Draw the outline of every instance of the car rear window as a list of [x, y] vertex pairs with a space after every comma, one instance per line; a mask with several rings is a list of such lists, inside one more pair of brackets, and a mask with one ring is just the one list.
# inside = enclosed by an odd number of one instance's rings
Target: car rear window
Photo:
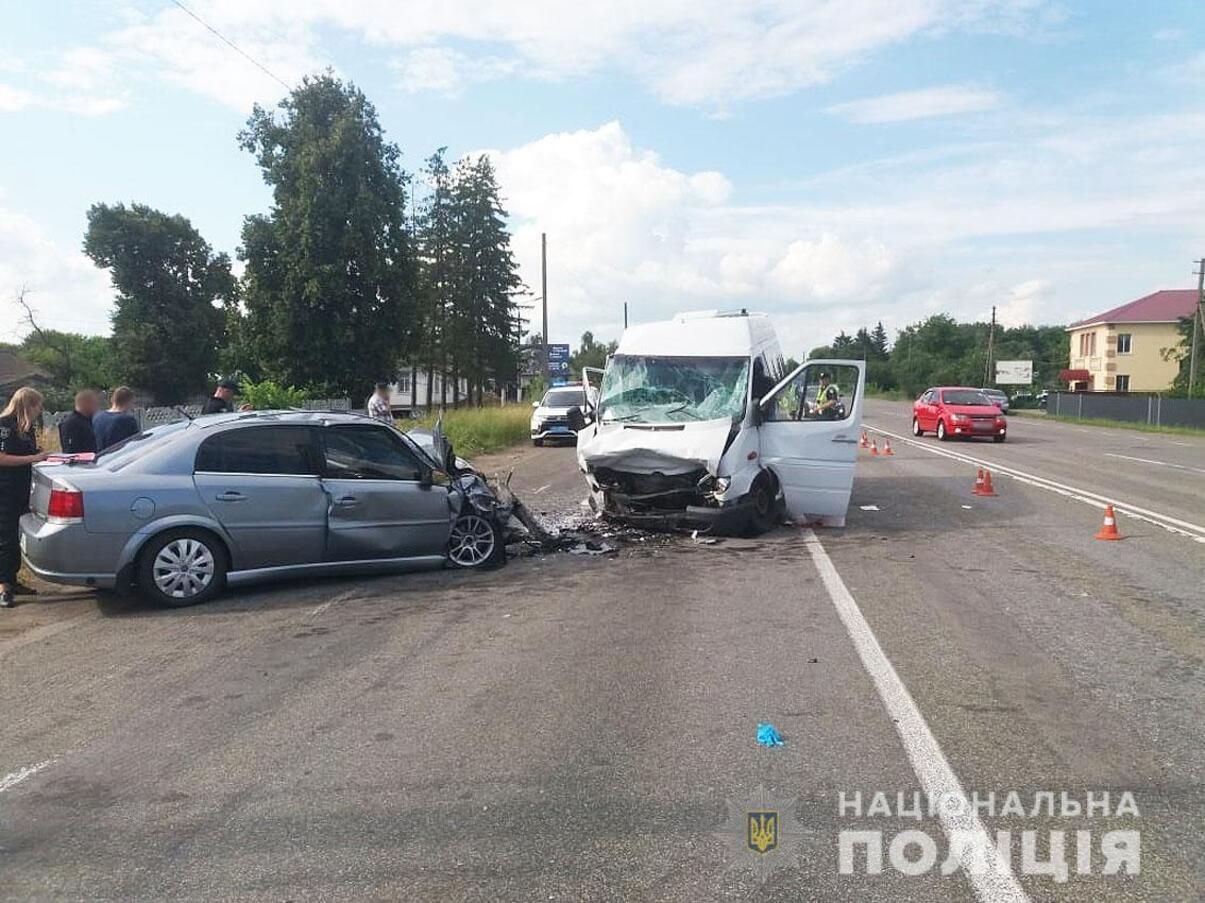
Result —
[[314, 449], [313, 432], [308, 426], [264, 425], [242, 427], [221, 432], [206, 439], [198, 451], [195, 468], [196, 472], [225, 473], [316, 475], [318, 471]]

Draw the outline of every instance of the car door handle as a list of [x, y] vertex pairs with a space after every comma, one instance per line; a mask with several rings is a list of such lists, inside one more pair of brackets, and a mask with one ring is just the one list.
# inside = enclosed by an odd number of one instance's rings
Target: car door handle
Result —
[[247, 496], [241, 492], [230, 490], [217, 495], [215, 499], [221, 502], [237, 502], [246, 500]]
[[354, 507], [360, 504], [360, 500], [356, 497], [352, 496], [345, 496], [334, 500], [334, 505], [337, 507]]
[[834, 437], [830, 440], [835, 443], [850, 444], [856, 444], [858, 440], [853, 438], [848, 438], [842, 434]]

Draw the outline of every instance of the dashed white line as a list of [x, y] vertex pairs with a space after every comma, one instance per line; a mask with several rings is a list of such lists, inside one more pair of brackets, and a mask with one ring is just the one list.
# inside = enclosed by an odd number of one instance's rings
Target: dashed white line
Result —
[[804, 534], [805, 544], [844, 626], [889, 715], [893, 720], [911, 765], [929, 799], [942, 801], [938, 813], [943, 829], [951, 841], [951, 853], [957, 852], [964, 873], [981, 903], [1024, 903], [1028, 898], [1011, 870], [1011, 863], [1000, 855], [912, 697], [884, 652], [858, 606], [814, 532], [808, 529]]
[[1170, 532], [1191, 538], [1200, 543], [1205, 543], [1205, 526], [1197, 524], [1144, 508], [1116, 498], [1108, 497], [991, 461], [943, 448], [938, 448], [900, 434], [867, 424], [867, 428], [933, 454], [991, 469], [993, 473], [1006, 475], [1020, 482], [1050, 491], [1101, 509], [1111, 504], [1118, 512], [1159, 527]]
[[8, 790], [41, 771], [52, 764], [53, 760], [49, 759], [29, 766], [25, 766], [0, 778], [0, 793]]
[[551, 487], [551, 484], [546, 484], [532, 491], [532, 495], [537, 495], [542, 493]]
[[1142, 463], [1205, 474], [1205, 469], [1174, 463], [1114, 453], [1104, 453], [1105, 456]]

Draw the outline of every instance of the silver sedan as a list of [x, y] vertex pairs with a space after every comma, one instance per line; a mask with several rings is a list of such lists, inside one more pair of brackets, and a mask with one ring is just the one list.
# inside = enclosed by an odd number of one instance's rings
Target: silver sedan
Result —
[[212, 599], [227, 585], [308, 575], [387, 572], [450, 565], [466, 568], [490, 567], [504, 560], [504, 530], [511, 511], [478, 475], [462, 467], [439, 435], [426, 451], [390, 426], [353, 414], [282, 411], [210, 416], [144, 431], [89, 462], [36, 465], [30, 512], [21, 519], [21, 546], [26, 563], [39, 577], [50, 582], [122, 589], [134, 586], [153, 599], [175, 607]]

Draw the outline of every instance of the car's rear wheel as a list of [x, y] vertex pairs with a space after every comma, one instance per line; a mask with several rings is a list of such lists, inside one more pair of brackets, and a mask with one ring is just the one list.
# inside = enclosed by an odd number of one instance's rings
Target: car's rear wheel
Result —
[[500, 531], [483, 516], [475, 512], [468, 512], [460, 515], [455, 521], [449, 538], [448, 559], [453, 566], [465, 569], [483, 569], [496, 566], [501, 563], [505, 556], [505, 548]]
[[944, 421], [939, 420], [937, 424], [936, 434], [939, 440], [946, 441], [949, 439], [944, 422]]
[[919, 437], [924, 436], [924, 431], [921, 429], [918, 418], [914, 417], [912, 423], [912, 432], [914, 436]]
[[137, 581], [139, 590], [153, 601], [172, 607], [184, 607], [208, 601], [220, 593], [224, 587], [227, 568], [226, 551], [214, 535], [203, 530], [185, 528], [168, 531], [153, 538], [140, 556]]

